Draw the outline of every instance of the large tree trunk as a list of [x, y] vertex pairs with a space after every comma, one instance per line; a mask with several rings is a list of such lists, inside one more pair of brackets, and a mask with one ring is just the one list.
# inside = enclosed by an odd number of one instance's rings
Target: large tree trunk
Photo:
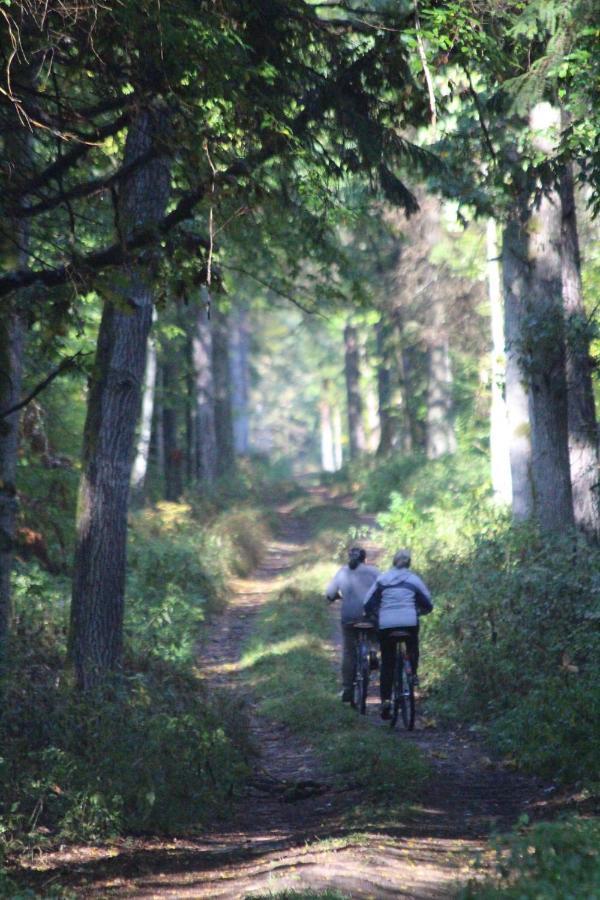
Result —
[[190, 485], [195, 481], [197, 472], [197, 409], [194, 373], [192, 337], [188, 322], [185, 322], [182, 315], [182, 323], [186, 336], [186, 362], [185, 425], [186, 447], [186, 468], [187, 484]]
[[337, 405], [333, 407], [332, 418], [333, 446], [334, 452], [334, 463], [336, 471], [342, 468], [343, 462], [342, 435], [342, 416], [340, 408]]
[[157, 351], [155, 337], [150, 333], [147, 343], [146, 362], [142, 395], [139, 432], [134, 462], [132, 467], [131, 484], [132, 499], [139, 503], [143, 501], [150, 449], [156, 390], [157, 368]]
[[345, 374], [347, 398], [348, 427], [349, 439], [349, 454], [351, 459], [355, 459], [365, 451], [365, 439], [362, 418], [362, 400], [360, 390], [360, 370], [359, 351], [356, 328], [348, 323], [344, 330], [345, 364]]
[[523, 202], [519, 201], [514, 206], [511, 218], [507, 222], [503, 233], [502, 264], [506, 352], [505, 371], [505, 394], [508, 424], [508, 432], [512, 493], [512, 513], [515, 521], [524, 521], [533, 515], [533, 495], [531, 465], [530, 393], [527, 378], [520, 366], [523, 325], [525, 318], [528, 289], [528, 258], [526, 215], [523, 209]]
[[[20, 415], [18, 411], [0, 419], [0, 668], [3, 664], [5, 647], [9, 632], [11, 613], [11, 579], [17, 510], [16, 474]], [[25, 327], [22, 316], [25, 291], [8, 297], [3, 303], [0, 313], [0, 413], [13, 407], [20, 401], [23, 364]], [[17, 208], [8, 211], [7, 225], [8, 233], [0, 246], [2, 260], [8, 270], [28, 267], [28, 229]], [[5, 135], [4, 149], [6, 169], [12, 173], [13, 183], [16, 188], [23, 175], [27, 176], [27, 164], [30, 158], [30, 131], [20, 123], [14, 115], [14, 131]], [[24, 172], [19, 164], [26, 166]]]
[[492, 346], [491, 361], [490, 449], [492, 486], [496, 502], [503, 504], [510, 505], [512, 498], [508, 420], [502, 382], [506, 370], [500, 261], [498, 251], [496, 221], [491, 218], [487, 220], [486, 233], [488, 294], [489, 298]]
[[182, 491], [182, 469], [183, 455], [178, 445], [177, 410], [176, 402], [178, 379], [178, 368], [169, 355], [170, 348], [167, 348], [166, 357], [162, 365], [163, 397], [163, 408], [162, 413], [164, 444], [164, 473], [165, 495], [166, 500], [174, 502], [180, 498]]
[[249, 313], [245, 306], [234, 307], [231, 317], [230, 365], [234, 440], [234, 448], [237, 455], [243, 456], [248, 455], [250, 447], [249, 440], [249, 404], [250, 382], [249, 357], [250, 351], [250, 332]]
[[[530, 270], [529, 312], [525, 345], [528, 352], [531, 391], [532, 469], [536, 518], [545, 531], [561, 530], [574, 524], [568, 448], [567, 403], [564, 314], [562, 304], [561, 237], [562, 215], [559, 191], [547, 189], [540, 197], [531, 215], [528, 229]], [[550, 131], [560, 127], [560, 112], [546, 102], [535, 105], [530, 117], [534, 148], [548, 154], [552, 152], [554, 143]]]
[[381, 318], [376, 325], [377, 371], [378, 409], [380, 430], [379, 443], [377, 449], [377, 455], [386, 455], [391, 451], [393, 442], [393, 424], [391, 406], [391, 399], [392, 395], [389, 353], [389, 330], [383, 318]]
[[229, 316], [214, 306], [213, 311], [213, 339], [212, 354], [215, 394], [215, 419], [217, 450], [217, 471], [219, 476], [224, 476], [233, 471], [235, 467], [235, 459], [229, 355], [230, 334], [229, 329]]
[[444, 310], [439, 300], [432, 306], [432, 321], [430, 326], [427, 401], [427, 440], [426, 451], [428, 459], [436, 459], [456, 451], [456, 439], [453, 420], [453, 405], [452, 394], [453, 380], [450, 362], [449, 345], [444, 319]]
[[215, 395], [213, 375], [212, 331], [207, 304], [203, 301], [195, 311], [195, 318], [192, 336], [192, 355], [196, 393], [197, 475], [198, 481], [205, 485], [213, 485], [217, 476], [217, 444], [215, 418]]
[[[90, 386], [83, 449], [83, 468], [80, 486], [70, 631], [70, 655], [75, 667], [78, 685], [85, 690], [102, 680], [121, 663], [126, 554], [127, 512], [134, 436], [145, 366], [146, 347], [152, 319], [153, 293], [152, 286], [153, 274], [148, 263], [142, 264], [133, 259], [123, 269], [122, 303], [105, 302], [99, 333], [96, 359]], [[121, 183], [119, 202], [119, 220], [124, 243], [137, 228], [150, 226], [164, 215], [170, 187], [170, 166], [163, 155], [135, 165], [160, 144], [166, 125], [167, 115], [156, 107], [140, 111], [129, 128], [125, 148], [125, 163], [132, 171]]]
[[569, 451], [575, 524], [592, 537], [598, 538], [600, 531], [599, 465], [596, 415], [592, 381], [592, 363], [589, 350], [589, 333], [583, 302], [580, 266], [580, 259], [572, 166], [570, 164], [562, 171], [561, 184], [562, 216], [562, 286], [564, 310], [568, 328], [567, 374]]

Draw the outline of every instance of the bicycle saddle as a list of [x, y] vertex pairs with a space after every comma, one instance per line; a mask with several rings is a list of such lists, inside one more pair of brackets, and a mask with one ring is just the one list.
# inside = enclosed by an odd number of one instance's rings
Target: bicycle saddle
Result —
[[398, 638], [405, 638], [410, 636], [410, 633], [404, 630], [399, 629], [395, 629], [387, 633], [389, 637]]
[[359, 629], [373, 629], [374, 627], [371, 623], [365, 622], [360, 622], [358, 623], [354, 623], [353, 627]]

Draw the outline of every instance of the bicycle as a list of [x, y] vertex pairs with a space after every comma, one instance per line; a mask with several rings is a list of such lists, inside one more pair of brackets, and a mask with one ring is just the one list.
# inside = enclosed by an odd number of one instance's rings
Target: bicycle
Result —
[[394, 675], [392, 689], [392, 714], [389, 726], [394, 729], [400, 712], [404, 726], [409, 731], [414, 729], [415, 715], [414, 676], [411, 662], [408, 656], [406, 646], [406, 638], [410, 636], [408, 632], [399, 629], [389, 632], [389, 637], [396, 639], [395, 646]]
[[358, 632], [356, 643], [355, 654], [356, 661], [351, 703], [352, 707], [358, 709], [359, 713], [364, 715], [366, 712], [366, 702], [370, 677], [371, 664], [368, 635], [370, 631], [374, 631], [374, 626], [366, 622], [360, 622], [353, 625]]

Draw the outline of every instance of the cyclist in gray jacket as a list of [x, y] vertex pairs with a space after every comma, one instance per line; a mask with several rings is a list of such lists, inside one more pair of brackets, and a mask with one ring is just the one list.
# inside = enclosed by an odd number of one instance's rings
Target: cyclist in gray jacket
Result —
[[326, 597], [332, 603], [338, 596], [342, 596], [341, 617], [343, 644], [342, 667], [342, 702], [351, 702], [356, 661], [355, 646], [357, 634], [354, 624], [364, 619], [363, 606], [366, 595], [380, 573], [378, 568], [366, 564], [366, 553], [363, 548], [354, 547], [349, 550], [348, 564], [340, 568], [326, 589]]
[[430, 592], [420, 577], [410, 570], [411, 555], [409, 550], [398, 550], [394, 556], [392, 568], [378, 577], [368, 593], [364, 604], [365, 614], [368, 618], [377, 620], [381, 652], [380, 690], [382, 704], [381, 717], [388, 720], [391, 715], [391, 697], [395, 648], [395, 639], [388, 637], [391, 631], [400, 628], [409, 634], [406, 643], [414, 674], [416, 679], [419, 659], [419, 616], [427, 614], [433, 609]]

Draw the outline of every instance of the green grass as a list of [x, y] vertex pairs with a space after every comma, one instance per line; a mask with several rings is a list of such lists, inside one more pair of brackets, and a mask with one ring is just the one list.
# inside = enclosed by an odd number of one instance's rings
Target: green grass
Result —
[[375, 727], [341, 702], [338, 696], [338, 660], [333, 660], [330, 643], [332, 628], [329, 609], [323, 595], [323, 588], [331, 574], [331, 566], [321, 564], [309, 568], [305, 567], [264, 607], [255, 632], [246, 647], [242, 662], [247, 678], [260, 701], [261, 711], [303, 737], [319, 752], [328, 771], [338, 785], [360, 788], [364, 806], [357, 812], [361, 822], [379, 810], [396, 811], [417, 795], [427, 777], [428, 769], [415, 747], [402, 741], [388, 729]]

